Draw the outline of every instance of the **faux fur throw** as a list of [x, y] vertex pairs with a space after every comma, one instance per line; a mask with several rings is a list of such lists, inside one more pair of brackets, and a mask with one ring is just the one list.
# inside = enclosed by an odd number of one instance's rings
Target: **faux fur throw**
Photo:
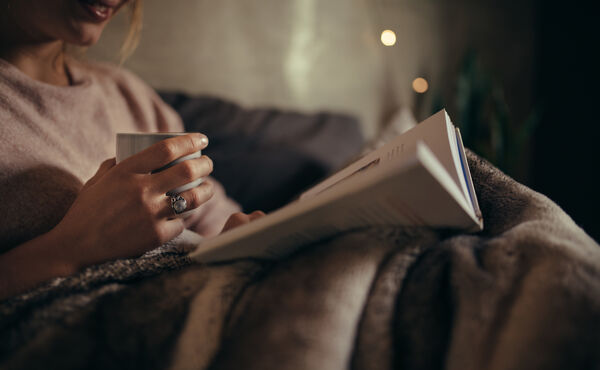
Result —
[[181, 250], [167, 246], [143, 257], [96, 266], [68, 279], [57, 279], [33, 291], [0, 304], [0, 368], [16, 368], [271, 369], [390, 369], [600, 369], [600, 247], [549, 199], [512, 180], [473, 154], [468, 156], [485, 222], [484, 232], [473, 235], [419, 229], [391, 228], [357, 230], [314, 244], [281, 261], [270, 263], [249, 260], [210, 266], [190, 264]]

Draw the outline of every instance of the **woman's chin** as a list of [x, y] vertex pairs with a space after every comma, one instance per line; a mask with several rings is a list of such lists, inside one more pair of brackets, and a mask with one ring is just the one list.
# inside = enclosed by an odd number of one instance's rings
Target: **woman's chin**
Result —
[[[119, 0], [101, 0], [97, 1], [89, 0], [72, 0], [73, 8], [70, 17], [70, 37], [64, 41], [80, 46], [90, 46], [98, 42], [105, 27], [109, 22], [112, 17], [117, 11], [118, 7], [113, 6], [109, 7], [108, 5], [112, 5], [117, 4]], [[101, 6], [104, 2], [107, 6]]]
[[98, 42], [98, 38], [88, 38], [84, 39], [80, 38], [81, 39], [76, 39], [64, 40], [66, 43], [74, 46], [81, 47], [88, 47], [92, 46]]
[[99, 41], [100, 37], [101, 36], [93, 36], [95, 37], [90, 37], [85, 39], [81, 39], [79, 43], [77, 43], [77, 45], [83, 47], [87, 47], [91, 46], [95, 44]]
[[103, 27], [101, 28], [97, 25], [84, 25], [77, 30], [77, 32], [72, 33], [69, 37], [64, 39], [67, 43], [72, 44], [78, 46], [86, 47], [91, 46], [97, 43], [102, 35]]

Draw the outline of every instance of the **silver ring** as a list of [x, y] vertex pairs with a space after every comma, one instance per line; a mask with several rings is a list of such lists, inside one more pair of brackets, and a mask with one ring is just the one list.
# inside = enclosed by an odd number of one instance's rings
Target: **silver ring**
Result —
[[183, 213], [186, 209], [187, 207], [187, 203], [185, 199], [180, 195], [172, 195], [174, 196], [170, 196], [171, 206], [172, 209], [174, 210], [175, 214], [179, 214]]

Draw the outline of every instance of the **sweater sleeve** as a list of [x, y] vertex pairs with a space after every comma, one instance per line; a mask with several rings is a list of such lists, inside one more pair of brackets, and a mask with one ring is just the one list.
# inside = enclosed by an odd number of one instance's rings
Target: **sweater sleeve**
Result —
[[178, 113], [162, 100], [154, 90], [148, 87], [151, 91], [149, 93], [152, 102], [156, 120], [156, 126], [159, 132], [184, 132], [185, 130], [182, 120]]

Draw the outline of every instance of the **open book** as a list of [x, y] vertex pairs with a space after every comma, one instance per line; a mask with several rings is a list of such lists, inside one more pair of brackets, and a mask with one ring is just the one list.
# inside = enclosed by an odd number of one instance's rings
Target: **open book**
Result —
[[477, 231], [482, 229], [483, 221], [472, 182], [459, 130], [455, 128], [446, 112], [442, 110], [403, 134], [354, 162], [305, 192], [295, 201], [259, 219], [203, 241], [189, 256], [198, 262], [213, 262], [247, 257], [276, 258], [290, 253], [300, 247], [344, 231], [368, 226], [389, 225], [402, 225], [457, 229], [467, 231]]

